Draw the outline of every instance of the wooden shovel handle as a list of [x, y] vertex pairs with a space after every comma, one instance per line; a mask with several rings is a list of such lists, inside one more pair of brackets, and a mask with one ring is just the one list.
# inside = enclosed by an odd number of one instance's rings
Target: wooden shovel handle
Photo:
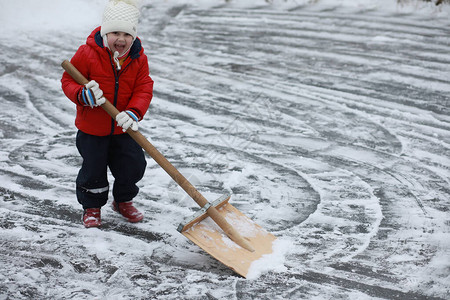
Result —
[[[130, 128], [126, 132], [173, 178], [173, 180], [177, 183], [185, 190], [188, 195], [192, 197], [195, 202], [201, 207], [203, 207], [209, 203], [205, 197], [168, 161], [139, 131], [134, 131]], [[230, 225], [214, 206], [211, 206], [207, 211], [208, 214], [228, 236], [240, 246], [252, 252], [254, 251], [253, 247]], [[66, 72], [78, 83], [83, 85], [89, 82], [68, 60], [64, 60], [61, 65]], [[114, 120], [119, 112], [116, 107], [106, 99], [105, 103], [101, 106]]]

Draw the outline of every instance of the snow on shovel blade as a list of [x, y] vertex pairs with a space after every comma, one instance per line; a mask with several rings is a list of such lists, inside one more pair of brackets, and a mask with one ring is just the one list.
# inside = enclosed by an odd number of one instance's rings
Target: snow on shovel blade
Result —
[[252, 245], [255, 250], [254, 252], [249, 251], [241, 247], [231, 240], [205, 212], [196, 214], [191, 220], [181, 224], [178, 230], [186, 237], [223, 264], [232, 269], [241, 276], [246, 277], [253, 262], [259, 260], [262, 256], [273, 252], [272, 245], [276, 237], [264, 229], [242, 213], [232, 205], [228, 203], [230, 196], [226, 195], [212, 203], [223, 217]]

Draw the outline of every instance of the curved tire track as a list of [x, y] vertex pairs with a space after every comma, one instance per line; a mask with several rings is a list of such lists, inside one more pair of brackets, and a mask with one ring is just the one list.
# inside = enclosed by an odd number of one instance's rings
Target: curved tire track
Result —
[[[151, 295], [155, 298], [176, 299], [197, 289], [202, 298], [249, 299], [256, 295], [263, 299], [287, 298], [306, 299], [319, 295], [325, 298], [346, 299], [355, 295], [383, 298], [441, 299], [448, 288], [444, 266], [437, 264], [447, 250], [438, 237], [448, 232], [450, 150], [449, 81], [450, 43], [448, 26], [441, 26], [429, 18], [410, 15], [384, 15], [370, 10], [351, 12], [335, 7], [319, 10], [304, 5], [282, 12], [264, 6], [244, 9], [228, 4], [204, 10], [182, 5], [165, 4], [161, 7], [145, 6], [142, 12], [151, 16], [140, 23], [156, 89], [149, 117], [143, 121], [142, 130], [181, 172], [191, 172], [198, 177], [200, 190], [214, 196], [225, 189], [234, 192], [232, 202], [264, 227], [293, 242], [294, 246], [286, 261], [287, 272], [265, 274], [255, 281], [243, 280], [180, 237], [175, 229], [180, 216], [191, 214], [191, 206], [181, 202], [168, 179], [150, 159], [146, 176], [141, 183], [141, 207], [146, 211], [146, 221], [135, 226], [125, 225], [119, 217], [105, 210], [107, 222], [103, 231], [85, 231], [79, 223], [80, 211], [72, 190], [79, 160], [71, 145], [75, 131], [72, 127], [74, 107], [59, 91], [60, 57], [69, 58], [74, 51], [66, 41], [77, 42], [84, 37], [66, 35], [44, 44], [38, 39], [21, 37], [31, 48], [2, 47], [0, 86], [0, 167], [0, 209], [5, 217], [0, 224], [6, 235], [2, 235], [0, 260], [6, 268], [0, 275], [0, 292], [24, 298], [47, 298], [54, 285], [66, 288], [62, 297], [111, 296], [119, 282], [136, 296]], [[94, 238], [111, 248], [110, 257], [98, 257], [95, 249], [86, 246]], [[86, 278], [97, 285], [89, 291], [73, 289], [73, 285], [87, 287]], [[25, 284], [19, 278], [34, 278], [34, 284]], [[37, 235], [42, 236], [38, 243], [29, 245]], [[13, 252], [18, 254], [21, 260], [10, 260]], [[125, 256], [123, 249], [137, 250]]]

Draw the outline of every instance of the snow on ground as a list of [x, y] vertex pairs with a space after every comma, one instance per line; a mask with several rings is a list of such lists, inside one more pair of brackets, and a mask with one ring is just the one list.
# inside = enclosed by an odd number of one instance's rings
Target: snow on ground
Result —
[[196, 204], [148, 157], [148, 166], [136, 204], [145, 214], [144, 223], [128, 224], [108, 206], [102, 209], [104, 228], [85, 230], [80, 222], [81, 210], [74, 195], [74, 182], [81, 161], [75, 147], [74, 108], [60, 90], [61, 62], [71, 57], [90, 32], [100, 22], [104, 1], [0, 0], [3, 35], [0, 62], [0, 299], [448, 299], [450, 292], [450, 229], [449, 212], [450, 190], [450, 31], [449, 6], [437, 6], [419, 1], [405, 1], [400, 5], [389, 0], [357, 1], [212, 1], [142, 1], [142, 16], [139, 28], [155, 84], [155, 96], [140, 130], [211, 202], [226, 191], [233, 193], [231, 203], [278, 238], [276, 256], [253, 266], [251, 279], [242, 279], [175, 231], [179, 221], [195, 212]]

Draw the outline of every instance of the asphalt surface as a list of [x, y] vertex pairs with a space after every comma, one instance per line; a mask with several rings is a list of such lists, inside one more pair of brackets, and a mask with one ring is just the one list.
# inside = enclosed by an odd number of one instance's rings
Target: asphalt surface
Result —
[[154, 100], [140, 131], [206, 195], [219, 195], [224, 189], [233, 192], [232, 203], [263, 227], [292, 244], [284, 262], [285, 270], [264, 273], [257, 280], [244, 280], [176, 233], [176, 227], [181, 218], [190, 214], [195, 206], [150, 158], [146, 175], [141, 184], [139, 207], [147, 214], [142, 224], [128, 224], [105, 207], [103, 230], [85, 230], [80, 223], [81, 212], [74, 195], [74, 180], [81, 161], [75, 148], [74, 107], [63, 95], [59, 83], [62, 60], [71, 57], [88, 33], [64, 34], [56, 32], [19, 37], [16, 42], [1, 45], [0, 72], [0, 231], [0, 299], [182, 299], [446, 299], [449, 295], [450, 245], [448, 241], [450, 192], [450, 29], [430, 16], [382, 13], [377, 11], [299, 6], [283, 12], [266, 6], [243, 9], [223, 6], [205, 10], [168, 5], [164, 7], [144, 6], [140, 30], [155, 84]]

